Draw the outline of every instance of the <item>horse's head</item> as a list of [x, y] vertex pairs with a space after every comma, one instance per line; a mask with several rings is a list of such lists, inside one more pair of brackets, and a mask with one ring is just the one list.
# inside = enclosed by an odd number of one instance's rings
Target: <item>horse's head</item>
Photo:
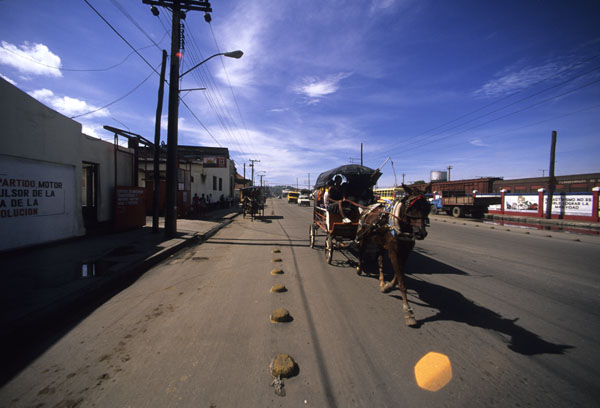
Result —
[[414, 234], [415, 239], [422, 240], [427, 236], [426, 226], [430, 223], [428, 217], [431, 207], [428, 201], [422, 192], [416, 189], [412, 189], [403, 185], [404, 189], [407, 194], [401, 200], [400, 212], [398, 216], [400, 223], [411, 232]]

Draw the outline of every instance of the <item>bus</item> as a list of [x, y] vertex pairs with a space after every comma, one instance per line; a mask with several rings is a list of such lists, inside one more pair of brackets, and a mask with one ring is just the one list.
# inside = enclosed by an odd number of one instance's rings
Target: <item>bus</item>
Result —
[[289, 191], [287, 195], [288, 201], [288, 203], [298, 203], [298, 199], [300, 195], [300, 193], [299, 192]]
[[402, 187], [393, 187], [391, 188], [377, 188], [373, 189], [373, 193], [377, 196], [378, 202], [382, 203], [386, 200], [393, 201], [397, 197], [401, 197], [406, 193]]

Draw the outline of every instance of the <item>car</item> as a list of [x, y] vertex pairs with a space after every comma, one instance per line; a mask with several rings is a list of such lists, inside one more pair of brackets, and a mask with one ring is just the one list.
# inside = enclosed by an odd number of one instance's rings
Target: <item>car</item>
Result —
[[300, 206], [307, 205], [305, 206], [310, 206], [310, 199], [308, 195], [300, 195], [299, 199], [298, 200], [298, 205]]

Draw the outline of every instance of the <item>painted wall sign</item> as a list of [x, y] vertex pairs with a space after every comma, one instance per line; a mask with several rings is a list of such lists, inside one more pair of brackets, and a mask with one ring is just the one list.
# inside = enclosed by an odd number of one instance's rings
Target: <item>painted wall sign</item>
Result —
[[30, 245], [43, 242], [67, 238], [81, 233], [79, 220], [80, 208], [77, 204], [75, 166], [18, 158], [10, 156], [0, 155], [0, 226], [2, 230], [11, 232], [0, 237], [0, 250]]
[[504, 208], [506, 212], [514, 211], [519, 212], [523, 212], [538, 213], [538, 194], [531, 194], [529, 195], [505, 195]]
[[10, 158], [2, 157], [0, 165], [0, 218], [31, 217], [57, 215], [65, 214], [66, 209], [65, 202], [65, 189], [75, 187], [66, 180], [73, 179], [73, 167], [50, 165], [44, 163], [26, 162]]
[[[593, 198], [592, 194], [560, 194], [558, 195], [554, 194], [552, 202], [552, 214], [556, 214], [580, 216], [592, 216], [593, 212]], [[545, 194], [544, 201], [544, 210], [546, 209], [548, 198]]]
[[145, 189], [140, 187], [122, 187], [120, 186], [116, 188], [115, 217], [115, 229], [118, 231], [144, 226], [146, 224], [145, 203], [144, 197], [145, 193]]

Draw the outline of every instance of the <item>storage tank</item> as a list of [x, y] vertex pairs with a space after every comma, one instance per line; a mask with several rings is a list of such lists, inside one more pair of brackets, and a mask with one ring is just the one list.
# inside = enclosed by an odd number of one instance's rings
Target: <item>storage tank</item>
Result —
[[447, 181], [447, 171], [431, 171], [430, 174], [430, 181], [435, 182], [443, 182]]

